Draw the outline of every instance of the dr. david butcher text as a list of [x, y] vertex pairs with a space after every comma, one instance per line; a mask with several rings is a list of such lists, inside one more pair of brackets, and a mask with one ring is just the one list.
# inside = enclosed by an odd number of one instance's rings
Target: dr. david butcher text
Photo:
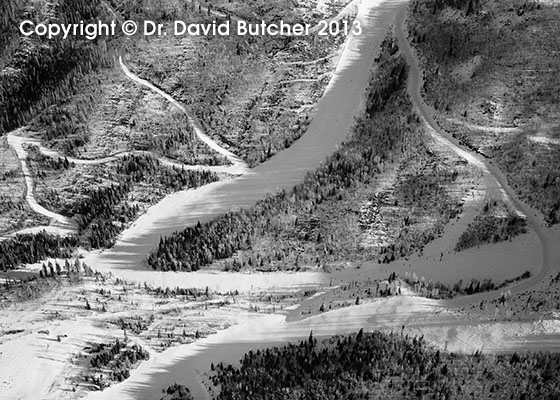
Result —
[[[310, 24], [289, 24], [282, 21], [278, 23], [267, 23], [263, 21], [260, 23], [250, 23], [246, 21], [236, 21], [236, 29], [233, 33], [240, 36], [302, 36], [309, 35], [310, 29]], [[211, 23], [186, 23], [182, 21], [175, 21], [174, 26], [174, 35], [179, 36], [185, 35], [200, 36], [227, 36], [231, 34], [230, 20], [219, 24], [215, 21]]]

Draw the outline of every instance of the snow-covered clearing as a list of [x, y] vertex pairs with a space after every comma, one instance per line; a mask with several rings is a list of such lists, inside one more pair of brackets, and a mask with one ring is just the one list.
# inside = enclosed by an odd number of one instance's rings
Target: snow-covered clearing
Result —
[[534, 142], [547, 145], [560, 145], [560, 139], [547, 137], [545, 136], [529, 136], [528, 139]]
[[495, 133], [517, 133], [521, 132], [521, 129], [517, 127], [496, 127], [480, 125], [473, 124], [456, 118], [447, 118], [448, 121], [456, 124], [464, 126], [470, 129], [486, 132]]

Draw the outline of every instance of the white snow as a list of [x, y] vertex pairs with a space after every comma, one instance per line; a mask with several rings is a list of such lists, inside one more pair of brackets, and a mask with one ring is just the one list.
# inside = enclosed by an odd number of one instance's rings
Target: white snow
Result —
[[447, 118], [448, 121], [457, 124], [464, 126], [470, 129], [493, 133], [517, 133], [521, 131], [521, 129], [517, 127], [497, 127], [473, 124], [456, 118]]
[[549, 145], [560, 145], [560, 139], [551, 138], [544, 136], [529, 136], [528, 139], [537, 143]]

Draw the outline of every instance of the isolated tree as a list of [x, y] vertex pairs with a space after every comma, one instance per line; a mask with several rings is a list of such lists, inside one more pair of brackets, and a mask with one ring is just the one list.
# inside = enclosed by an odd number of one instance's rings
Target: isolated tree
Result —
[[74, 262], [74, 268], [76, 273], [79, 273], [80, 271], [80, 262], [78, 258], [76, 258]]

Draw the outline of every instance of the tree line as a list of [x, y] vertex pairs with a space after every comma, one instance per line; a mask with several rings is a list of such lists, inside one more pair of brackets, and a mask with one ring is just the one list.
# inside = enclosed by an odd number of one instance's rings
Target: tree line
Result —
[[458, 354], [432, 349], [421, 337], [405, 335], [402, 329], [400, 333], [365, 332], [361, 330], [356, 334], [345, 336], [337, 336], [318, 342], [311, 333], [308, 339], [295, 344], [247, 352], [238, 366], [219, 364], [210, 366], [214, 371], [210, 379], [219, 392], [214, 398], [219, 400], [260, 399], [354, 399], [469, 399], [474, 398], [555, 399], [560, 389], [560, 355], [553, 353], [537, 353], [485, 355], [478, 351], [473, 354]]
[[71, 258], [73, 252], [78, 244], [78, 240], [76, 236], [64, 237], [50, 235], [44, 231], [36, 234], [31, 234], [17, 235], [13, 238], [0, 241], [0, 268], [4, 271], [15, 268], [20, 265], [33, 263], [48, 258]]

